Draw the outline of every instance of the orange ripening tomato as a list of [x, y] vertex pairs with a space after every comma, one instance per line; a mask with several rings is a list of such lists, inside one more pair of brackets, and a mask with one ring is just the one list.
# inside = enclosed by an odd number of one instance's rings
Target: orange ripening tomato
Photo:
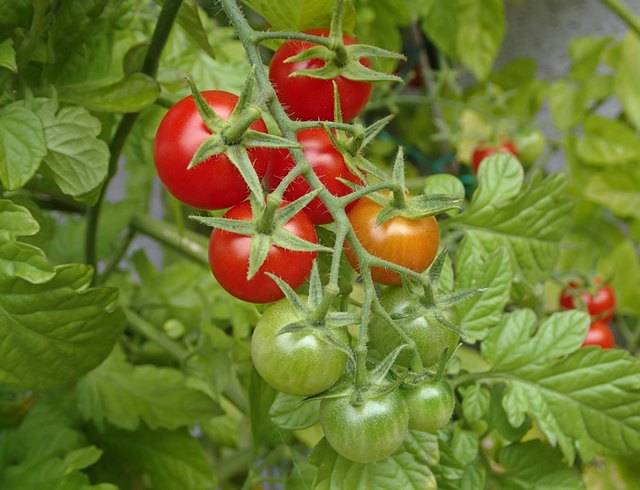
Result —
[[[407, 268], [417, 272], [422, 272], [431, 264], [437, 255], [439, 243], [439, 231], [436, 219], [432, 216], [416, 219], [410, 219], [398, 216], [390, 219], [376, 227], [376, 219], [383, 207], [368, 198], [361, 198], [349, 212], [348, 216], [356, 236], [363, 247], [372, 255]], [[372, 279], [379, 284], [390, 285], [401, 285], [401, 279], [398, 273], [382, 267], [371, 267]], [[345, 254], [351, 265], [359, 272], [359, 266], [356, 255], [351, 246], [345, 241]]]

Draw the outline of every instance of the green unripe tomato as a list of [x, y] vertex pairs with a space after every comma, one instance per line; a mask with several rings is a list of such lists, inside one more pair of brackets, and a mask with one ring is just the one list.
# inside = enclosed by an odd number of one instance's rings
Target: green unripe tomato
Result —
[[396, 389], [391, 392], [365, 401], [362, 405], [355, 406], [351, 404], [351, 398], [347, 396], [339, 398], [323, 399], [320, 406], [320, 423], [329, 444], [341, 455], [350, 460], [361, 463], [371, 463], [388, 457], [396, 451], [402, 443], [407, 433], [409, 416], [406, 402], [400, 390]]
[[[438, 362], [444, 350], [452, 351], [459, 342], [459, 335], [422, 316], [403, 319], [396, 321], [415, 342], [424, 366], [429, 367]], [[370, 326], [369, 331], [371, 346], [384, 356], [402, 344], [402, 338], [382, 319], [376, 317]], [[401, 287], [391, 287], [384, 292], [381, 299], [382, 306], [392, 315], [417, 305], [417, 299], [409, 294]], [[396, 363], [405, 367], [409, 367], [411, 353], [406, 349], [398, 355]], [[445, 312], [445, 317], [454, 324], [458, 321], [454, 308]]]
[[442, 379], [435, 382], [426, 382], [414, 387], [404, 390], [405, 399], [409, 410], [409, 428], [425, 432], [435, 432], [446, 425], [451, 418], [455, 407], [455, 399], [453, 391], [446, 380]]
[[[347, 354], [331, 344], [310, 333], [292, 332], [278, 335], [279, 331], [285, 326], [301, 319], [294, 307], [286, 300], [281, 300], [266, 309], [257, 323], [251, 342], [251, 353], [253, 362], [258, 372], [267, 383], [278, 390], [291, 395], [306, 396], [317, 394], [331, 387], [343, 375], [348, 359]], [[349, 337], [347, 331], [335, 329], [332, 333], [336, 339], [349, 345]]]
[[522, 132], [516, 135], [514, 143], [517, 148], [519, 153], [520, 161], [525, 165], [529, 165], [536, 161], [540, 157], [546, 146], [546, 138], [543, 132], [538, 129], [533, 128]]

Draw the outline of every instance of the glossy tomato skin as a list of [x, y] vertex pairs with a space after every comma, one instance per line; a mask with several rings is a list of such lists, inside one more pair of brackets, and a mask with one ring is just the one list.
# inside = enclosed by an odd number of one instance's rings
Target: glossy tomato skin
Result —
[[[248, 281], [247, 276], [252, 237], [214, 228], [210, 238], [208, 255], [211, 269], [216, 279], [225, 290], [237, 298], [254, 303], [267, 303], [283, 298], [284, 294], [275, 282], [264, 273], [269, 272], [281, 278], [294, 289], [299, 288], [310, 275], [313, 261], [317, 257], [317, 252], [304, 252], [288, 250], [272, 245], [264, 262], [254, 277]], [[309, 242], [317, 243], [317, 236], [313, 223], [303, 210], [288, 221], [285, 228], [295, 235]], [[239, 220], [249, 220], [252, 216], [251, 204], [246, 201], [229, 209], [224, 218]]]
[[[563, 290], [560, 297], [560, 305], [565, 309], [574, 309], [584, 306], [593, 319], [607, 322], [611, 320], [615, 314], [616, 304], [616, 299], [614, 290], [612, 286], [608, 284], [597, 288], [594, 294], [587, 290], [580, 290], [580, 286], [576, 282], [571, 282], [568, 287]], [[602, 279], [597, 278], [593, 281], [597, 284], [602, 283]]]
[[[197, 149], [211, 134], [198, 112], [192, 95], [184, 98], [171, 107], [160, 123], [154, 143], [154, 161], [160, 179], [169, 192], [179, 200], [192, 207], [203, 209], [224, 209], [238, 204], [249, 195], [249, 190], [240, 173], [224, 154], [212, 156], [190, 170], [186, 169]], [[201, 92], [204, 98], [218, 115], [227, 119], [235, 107], [239, 97], [228, 92], [212, 90]], [[267, 148], [251, 148], [247, 151], [257, 173], [260, 178], [265, 174], [271, 155], [271, 150]], [[267, 129], [261, 118], [251, 125], [251, 129], [266, 133]]]
[[472, 168], [474, 173], [477, 173], [481, 162], [486, 158], [500, 152], [509, 152], [517, 158], [519, 157], [518, 150], [512, 142], [509, 141], [502, 143], [498, 146], [482, 145], [475, 150], [472, 157]]
[[[424, 366], [430, 367], [436, 364], [440, 359], [444, 350], [452, 352], [459, 342], [459, 335], [431, 321], [426, 316], [418, 316], [411, 318], [403, 318], [396, 322], [415, 343]], [[385, 356], [402, 344], [402, 339], [386, 322], [379, 317], [375, 317], [369, 327], [370, 344], [376, 351]], [[390, 288], [383, 292], [380, 300], [382, 305], [392, 316], [406, 310], [418, 306], [418, 299], [408, 294], [401, 286]], [[396, 363], [405, 367], [409, 367], [410, 361], [410, 352], [403, 350], [396, 359]], [[453, 323], [457, 323], [457, 316], [454, 309], [445, 311], [446, 318]]]
[[[432, 263], [438, 251], [439, 239], [439, 229], [435, 217], [429, 217], [418, 219], [409, 219], [402, 217], [395, 217], [388, 220], [380, 226], [376, 226], [376, 219], [383, 207], [366, 197], [358, 200], [354, 207], [349, 211], [348, 216], [354, 231], [360, 243], [370, 254], [405, 267], [417, 272], [422, 272]], [[371, 267], [372, 279], [379, 284], [390, 285], [397, 285], [401, 284], [400, 276], [396, 272], [380, 267]], [[345, 242], [345, 253], [351, 265], [358, 271], [359, 267], [355, 253], [349, 244]]]
[[[344, 179], [360, 185], [362, 181], [348, 169], [341, 154], [334, 146], [325, 130], [321, 128], [310, 128], [298, 132], [297, 139], [303, 147], [303, 152], [311, 167], [322, 183], [334, 196], [343, 196], [351, 193], [351, 188], [336, 179]], [[294, 161], [289, 151], [285, 149], [276, 149], [273, 153], [265, 178], [269, 190], [274, 190], [282, 180], [295, 165]], [[333, 218], [329, 211], [320, 198], [315, 197], [304, 209], [315, 224], [326, 224], [332, 222]], [[293, 201], [311, 192], [311, 188], [303, 176], [298, 176], [287, 188], [284, 193], [284, 198], [289, 201]], [[355, 201], [344, 208], [348, 211], [355, 205]]]
[[606, 321], [595, 321], [590, 327], [586, 337], [582, 345], [585, 346], [593, 345], [598, 346], [604, 349], [609, 349], [614, 347], [615, 343], [615, 339], [614, 335]]
[[[310, 333], [286, 333], [277, 335], [281, 328], [302, 318], [286, 298], [268, 307], [259, 319], [253, 334], [251, 345], [252, 360], [258, 372], [267, 383], [278, 390], [292, 395], [307, 396], [317, 394], [330, 388], [344, 373], [348, 358], [346, 354], [334, 346]], [[349, 337], [346, 331], [335, 329], [330, 333], [348, 346]]]
[[320, 423], [326, 438], [330, 445], [340, 454], [346, 458], [359, 463], [371, 463], [388, 457], [396, 451], [402, 443], [408, 431], [408, 408], [400, 390], [397, 389], [389, 393], [369, 400], [358, 406], [352, 405], [348, 396], [340, 398], [323, 399], [320, 406]]
[[[301, 70], [321, 68], [324, 64], [323, 60], [315, 59], [291, 63], [285, 63], [286, 59], [316, 45], [302, 41], [286, 41], [275, 53], [271, 61], [269, 71], [269, 77], [276, 91], [278, 98], [291, 118], [302, 120], [334, 120], [334, 98], [332, 81], [336, 82], [340, 96], [340, 103], [344, 122], [350, 121], [362, 111], [370, 98], [372, 87], [371, 82], [354, 81], [340, 76], [333, 79], [320, 79], [303, 76], [289, 77], [291, 73]], [[313, 29], [304, 32], [308, 34], [324, 37], [328, 37], [329, 29]], [[343, 34], [344, 45], [356, 44], [357, 40]], [[369, 67], [370, 63], [366, 57], [359, 60], [364, 66]]]
[[453, 391], [446, 380], [442, 379], [434, 382], [429, 381], [405, 390], [404, 392], [409, 412], [409, 428], [415, 430], [426, 432], [435, 432], [439, 429], [447, 425], [452, 416], [455, 406], [455, 399]]

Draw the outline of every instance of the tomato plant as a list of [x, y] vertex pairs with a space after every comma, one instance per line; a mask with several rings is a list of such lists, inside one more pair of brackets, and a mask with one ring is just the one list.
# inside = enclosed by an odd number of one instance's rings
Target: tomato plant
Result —
[[[271, 273], [282, 279], [296, 290], [309, 276], [316, 253], [289, 250], [273, 245], [269, 249], [266, 259], [254, 277], [247, 279], [250, 255], [253, 240], [252, 237], [214, 228], [210, 238], [208, 253], [209, 263], [214, 276], [223, 288], [237, 298], [254, 303], [266, 303], [283, 298], [284, 294], [277, 284], [265, 273]], [[302, 210], [286, 223], [285, 228], [293, 234], [309, 242], [317, 243], [317, 237], [313, 224], [307, 215]], [[249, 201], [233, 206], [224, 216], [226, 219], [245, 221], [249, 220], [254, 216]]]
[[[347, 355], [321, 337], [310, 332], [301, 332], [279, 333], [282, 328], [301, 319], [299, 314], [287, 300], [283, 300], [267, 308], [256, 325], [251, 342], [251, 356], [256, 369], [265, 381], [278, 390], [292, 395], [307, 396], [317, 394], [330, 388], [344, 372], [347, 362]], [[344, 329], [332, 333], [347, 346], [349, 338]]]
[[560, 300], [560, 304], [564, 309], [585, 308], [594, 319], [606, 322], [610, 321], [614, 317], [616, 306], [616, 300], [614, 288], [609, 284], [602, 284], [602, 278], [596, 278], [591, 285], [572, 282], [561, 292]]
[[[325, 130], [320, 128], [312, 128], [298, 131], [297, 138], [303, 148], [303, 152], [311, 167], [322, 183], [333, 195], [340, 197], [350, 193], [352, 189], [337, 179], [343, 179], [358, 184], [362, 184], [360, 179], [350, 172], [342, 156], [334, 146]], [[265, 177], [268, 189], [274, 190], [295, 164], [288, 150], [279, 150], [273, 152], [270, 164]], [[334, 220], [329, 211], [320, 198], [314, 198], [304, 209], [315, 224], [326, 224]], [[303, 176], [298, 176], [287, 188], [284, 193], [284, 198], [290, 201], [297, 199], [311, 191], [310, 187]], [[344, 208], [348, 211], [354, 206], [355, 201]]]
[[404, 392], [409, 412], [409, 428], [427, 432], [434, 432], [447, 425], [453, 413], [455, 406], [455, 397], [453, 391], [446, 380], [442, 379], [437, 381], [428, 381], [421, 383], [416, 386], [409, 386]]
[[[271, 61], [269, 69], [269, 76], [280, 101], [291, 117], [302, 120], [334, 120], [334, 102], [333, 81], [337, 86], [343, 120], [350, 121], [364, 109], [370, 97], [373, 85], [369, 82], [353, 80], [340, 76], [330, 79], [320, 79], [307, 76], [291, 76], [292, 72], [308, 69], [315, 69], [324, 66], [325, 62], [314, 58], [305, 61], [291, 62], [286, 62], [287, 58], [294, 56], [315, 45], [304, 41], [286, 41], [276, 52]], [[312, 29], [304, 32], [316, 36], [327, 37], [330, 32], [326, 29]], [[357, 43], [356, 39], [344, 34], [342, 38], [345, 45], [349, 45]], [[365, 66], [371, 66], [368, 58], [363, 58], [359, 61]]]
[[[352, 225], [356, 236], [364, 248], [371, 254], [377, 257], [402, 266], [417, 272], [423, 272], [435, 258], [439, 243], [439, 232], [436, 220], [433, 216], [416, 219], [408, 219], [400, 216], [392, 218], [377, 227], [376, 220], [383, 207], [367, 197], [358, 201], [348, 214], [348, 218]], [[401, 282], [400, 277], [396, 272], [380, 267], [371, 267], [371, 273], [374, 281], [381, 284], [390, 285], [397, 285]], [[345, 246], [346, 256], [353, 267], [357, 270], [359, 266], [356, 256], [348, 242]]]
[[599, 346], [604, 349], [609, 349], [614, 347], [615, 343], [615, 337], [607, 322], [603, 320], [598, 320], [590, 325], [587, 335], [583, 343], [583, 346], [587, 346], [592, 345]]
[[[399, 325], [414, 342], [424, 365], [428, 367], [436, 364], [446, 349], [450, 354], [459, 342], [459, 335], [439, 324], [435, 319], [430, 318], [419, 312], [406, 317], [400, 317]], [[401, 286], [388, 288], [381, 297], [381, 304], [389, 313], [393, 317], [414, 309], [419, 306], [419, 300], [414, 296], [408, 293]], [[371, 324], [369, 331], [371, 342], [371, 346], [383, 355], [387, 355], [402, 343], [400, 336], [394, 331], [388, 327], [382, 318], [377, 318]], [[398, 355], [397, 363], [409, 367], [410, 353], [405, 350]], [[455, 310], [449, 309], [446, 313], [447, 319], [457, 323]]]
[[[191, 169], [187, 168], [195, 152], [211, 133], [205, 125], [197, 109], [192, 96], [187, 96], [171, 107], [159, 125], [154, 143], [154, 160], [159, 177], [169, 192], [182, 202], [196, 208], [205, 209], [224, 209], [238, 204], [249, 196], [249, 190], [240, 173], [225, 154], [213, 155]], [[202, 92], [202, 96], [217, 114], [226, 119], [234, 109], [238, 100], [236, 95], [224, 91], [211, 90]], [[270, 150], [265, 148], [250, 148], [249, 157], [259, 177], [264, 175], [270, 160]], [[252, 129], [266, 133], [267, 129], [263, 121], [259, 120], [250, 125]]]
[[472, 169], [474, 173], [477, 173], [480, 165], [484, 159], [499, 152], [505, 152], [510, 153], [517, 158], [519, 155], [517, 148], [512, 142], [508, 141], [495, 145], [490, 145], [482, 142], [474, 152], [472, 158]]
[[368, 399], [359, 405], [353, 404], [349, 396], [325, 399], [321, 402], [320, 413], [320, 422], [327, 441], [341, 455], [355, 462], [366, 463], [378, 461], [387, 457], [397, 450], [407, 434], [409, 417], [406, 403], [400, 391], [396, 389], [389, 393]]

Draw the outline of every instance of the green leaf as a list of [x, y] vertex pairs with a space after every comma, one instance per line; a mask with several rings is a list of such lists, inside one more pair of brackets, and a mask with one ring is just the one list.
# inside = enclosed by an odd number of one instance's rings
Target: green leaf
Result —
[[595, 203], [599, 204], [608, 208], [615, 214], [622, 217], [631, 217], [636, 218], [640, 217], [640, 170], [635, 165], [629, 166], [612, 168], [595, 174], [589, 178], [584, 189], [584, 194], [586, 198]]
[[507, 156], [500, 156], [487, 159], [479, 169], [479, 186], [474, 194], [467, 211], [451, 219], [451, 226], [465, 230], [466, 236], [472, 236], [485, 252], [490, 254], [505, 246], [513, 269], [512, 296], [520, 301], [534, 301], [537, 284], [546, 277], [555, 265], [560, 250], [559, 245], [561, 238], [568, 229], [571, 218], [572, 203], [567, 195], [567, 180], [565, 175], [555, 173], [544, 180], [535, 179], [524, 188], [519, 189], [517, 184], [523, 174], [517, 161]]
[[586, 94], [583, 88], [575, 83], [567, 80], [560, 80], [551, 84], [549, 94], [550, 109], [554, 121], [560, 130], [567, 130], [580, 123], [587, 108], [587, 103]]
[[44, 163], [62, 192], [75, 198], [80, 201], [86, 201], [92, 205], [98, 197], [94, 192], [102, 183], [106, 177], [108, 171], [109, 157], [109, 150], [105, 142], [98, 138], [102, 128], [100, 121], [95, 118], [85, 109], [81, 107], [64, 107], [58, 111], [56, 102], [51, 101], [42, 106], [37, 112], [43, 124], [48, 152], [44, 159]]
[[[448, 174], [436, 174], [425, 178], [424, 182], [423, 193], [427, 195], [441, 194], [458, 197], [462, 201], [465, 195], [464, 186], [458, 177]], [[453, 216], [458, 215], [458, 209], [454, 209], [446, 212], [448, 215]]]
[[76, 85], [68, 85], [59, 87], [59, 95], [60, 101], [70, 104], [83, 106], [90, 110], [100, 112], [120, 112], [125, 113], [138, 112], [154, 103], [160, 92], [159, 84], [150, 76], [140, 73], [133, 73], [115, 82], [108, 80], [98, 80]]
[[479, 80], [485, 80], [488, 76], [498, 52], [506, 31], [506, 25], [504, 9], [504, 2], [500, 0], [458, 0], [458, 13], [457, 48], [458, 56], [464, 65], [468, 67]]
[[254, 441], [265, 443], [281, 442], [277, 426], [272, 421], [269, 412], [270, 408], [274, 402], [278, 393], [275, 389], [268, 385], [260, 376], [255, 369], [252, 369], [251, 374], [249, 392], [249, 401], [251, 428]]
[[181, 3], [176, 20], [184, 30], [206, 54], [215, 59], [215, 54], [209, 42], [205, 28], [200, 17], [200, 10], [195, 2], [189, 1]]
[[457, 52], [457, 34], [459, 29], [458, 10], [458, 6], [456, 1], [440, 0], [433, 0], [428, 2], [427, 9], [421, 27], [424, 32], [434, 43], [441, 51], [450, 56], [455, 57]]
[[38, 169], [46, 152], [44, 131], [40, 119], [31, 111], [18, 105], [11, 105], [0, 110], [0, 181], [5, 188], [13, 190], [23, 187], [33, 176]]
[[438, 448], [436, 436], [426, 433], [411, 431], [408, 435], [400, 448], [390, 457], [375, 463], [366, 464], [353, 462], [341, 456], [333, 450], [324, 438], [314, 449], [309, 460], [319, 468], [313, 487], [316, 490], [369, 490], [375, 488], [392, 488], [436, 490], [437, 486], [434, 476], [428, 466], [437, 463], [438, 457]]
[[469, 465], [474, 461], [478, 453], [480, 447], [478, 434], [470, 430], [466, 430], [462, 428], [461, 422], [457, 422], [454, 426], [453, 436], [450, 443], [453, 454], [458, 462], [462, 463], [464, 465]]
[[50, 280], [54, 275], [53, 269], [49, 264], [43, 252], [37, 247], [18, 241], [18, 237], [35, 235], [40, 229], [38, 223], [27, 209], [7, 200], [0, 200], [0, 278], [7, 278], [16, 277], [34, 283], [41, 283]]
[[14, 73], [17, 73], [17, 68], [15, 56], [15, 50], [13, 46], [13, 39], [8, 38], [1, 43], [0, 44], [0, 66], [4, 67], [8, 69]]
[[[269, 0], [241, 0], [245, 4], [260, 14], [270, 24], [273, 30], [303, 31], [309, 29], [330, 26], [332, 10], [335, 4], [335, 0], [280, 0], [276, 2]], [[348, 33], [352, 33], [355, 23], [355, 10], [351, 2], [345, 2], [344, 9], [343, 28]]]
[[554, 315], [540, 326], [532, 337], [536, 321], [535, 315], [526, 309], [510, 314], [492, 333], [483, 344], [482, 355], [493, 364], [490, 376], [506, 376], [508, 387], [502, 403], [512, 426], [519, 426], [529, 414], [552, 445], [558, 445], [570, 463], [574, 460], [576, 447], [586, 461], [603, 452], [631, 454], [640, 450], [640, 420], [636, 416], [640, 408], [640, 362], [621, 350], [605, 350], [595, 347], [579, 348], [589, 323], [587, 315], [579, 312], [569, 312]]
[[272, 421], [282, 429], [293, 430], [303, 429], [311, 426], [318, 422], [319, 418], [319, 408], [321, 400], [313, 400], [305, 403], [301, 403], [305, 398], [281, 393], [279, 393], [269, 411]]
[[160, 429], [153, 431], [142, 425], [134, 432], [108, 427], [105, 431], [96, 436], [97, 442], [105, 451], [104, 458], [114, 472], [143, 475], [149, 480], [151, 489], [160, 490], [209, 490], [216, 486], [217, 481], [199, 443], [185, 431], [171, 431]]
[[578, 467], [570, 468], [562, 460], [562, 455], [556, 450], [537, 440], [533, 440], [523, 443], [516, 443], [501, 450], [498, 459], [499, 464], [505, 469], [504, 474], [496, 473], [494, 477], [500, 490], [577, 490], [586, 489]]
[[472, 424], [480, 420], [487, 411], [488, 410], [491, 398], [489, 390], [485, 386], [475, 384], [464, 388], [464, 387], [459, 390], [462, 394], [463, 398], [462, 407], [464, 417], [468, 422]]
[[0, 381], [32, 388], [46, 388], [73, 381], [98, 365], [108, 355], [119, 336], [124, 325], [122, 312], [117, 305], [117, 290], [112, 288], [89, 288], [92, 276], [92, 269], [84, 265], [68, 265], [55, 268], [56, 275], [46, 283], [32, 284], [18, 278], [0, 281]]
[[88, 476], [78, 471], [95, 463], [102, 456], [102, 451], [94, 446], [87, 445], [83, 435], [72, 426], [71, 419], [68, 415], [50, 406], [37, 402], [18, 428], [0, 431], [0, 455], [5, 456], [0, 458], [0, 488], [7, 490], [67, 489], [72, 490], [116, 490], [112, 485], [91, 486]]
[[587, 82], [595, 73], [600, 63], [603, 53], [612, 40], [611, 38], [577, 37], [572, 39], [569, 45], [569, 55], [573, 62], [571, 69], [571, 77], [575, 80], [583, 82]]
[[510, 297], [513, 274], [508, 254], [506, 249], [499, 249], [494, 253], [489, 253], [483, 246], [483, 241], [471, 233], [465, 237], [458, 248], [456, 256], [456, 289], [488, 288], [482, 293], [472, 297], [458, 304], [457, 308], [460, 318], [460, 325], [468, 341], [481, 340], [487, 335], [488, 329], [496, 325], [501, 317]]
[[143, 366], [134, 366], [128, 363], [120, 350], [116, 349], [103, 363], [80, 380], [76, 388], [78, 399], [78, 406], [85, 419], [90, 420], [99, 428], [103, 428], [107, 422], [119, 428], [131, 430], [137, 429], [142, 421], [152, 429], [160, 428], [175, 429], [203, 422], [220, 413], [217, 404], [205, 394], [188, 386], [185, 375], [179, 370], [151, 365]]
[[623, 107], [626, 114], [635, 127], [640, 131], [640, 94], [637, 89], [640, 84], [640, 66], [637, 62], [640, 56], [640, 39], [637, 34], [630, 31], [625, 37], [621, 45], [621, 55], [617, 67], [617, 75], [615, 81], [615, 92]]
[[636, 132], [623, 123], [615, 120], [591, 114], [584, 122], [584, 135], [578, 139], [576, 149], [578, 158], [586, 164], [604, 166], [625, 164], [640, 161], [640, 143]]

